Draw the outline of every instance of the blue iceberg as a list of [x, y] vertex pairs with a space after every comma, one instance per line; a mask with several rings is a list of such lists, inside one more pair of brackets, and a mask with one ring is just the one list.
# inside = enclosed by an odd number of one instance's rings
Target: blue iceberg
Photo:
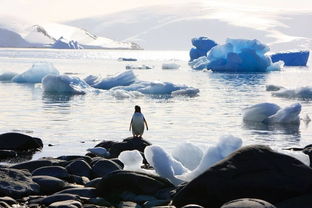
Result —
[[217, 45], [214, 41], [209, 39], [206, 37], [199, 37], [197, 38], [193, 38], [192, 41], [192, 45], [196, 48], [193, 48], [191, 49], [189, 54], [190, 56], [190, 61], [191, 61], [198, 58], [202, 56], [206, 56], [208, 51], [212, 48]]
[[269, 51], [269, 47], [257, 40], [231, 39], [227, 39], [225, 45], [217, 45], [210, 49], [207, 54], [207, 59], [205, 59], [205, 56], [200, 57], [189, 62], [189, 63], [193, 69], [198, 69], [198, 70], [207, 68], [215, 72], [229, 72], [233, 73], [250, 72], [263, 72], [279, 70], [283, 66], [283, 62], [281, 61], [274, 63], [272, 63], [271, 57], [265, 54]]
[[65, 39], [66, 38], [60, 37], [59, 39], [55, 41], [55, 43], [50, 47], [57, 49], [83, 49], [83, 48], [77, 41], [71, 40], [70, 41]]
[[271, 55], [272, 62], [284, 61], [285, 66], [306, 66], [309, 56], [309, 51], [299, 51], [295, 52], [282, 52], [276, 53]]

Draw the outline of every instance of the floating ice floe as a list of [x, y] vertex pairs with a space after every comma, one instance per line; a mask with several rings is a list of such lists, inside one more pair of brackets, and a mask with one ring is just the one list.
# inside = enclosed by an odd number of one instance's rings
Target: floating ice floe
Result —
[[284, 89], [284, 87], [276, 85], [269, 84], [271, 85], [266, 85], [266, 91], [278, 91], [279, 90]]
[[4, 72], [0, 74], [0, 81], [11, 81], [13, 77], [14, 77], [18, 74], [14, 72]]
[[309, 51], [296, 51], [292, 52], [282, 52], [276, 53], [271, 55], [272, 62], [284, 61], [285, 66], [306, 66], [309, 56]]
[[179, 69], [180, 67], [180, 65], [175, 63], [163, 63], [162, 65], [162, 69]]
[[127, 91], [120, 89], [111, 89], [113, 90], [109, 90], [110, 95], [111, 95], [117, 99], [120, 100], [124, 99], [128, 99], [144, 97], [144, 94], [141, 93], [137, 91]]
[[298, 103], [293, 104], [284, 108], [280, 108], [278, 105], [271, 103], [261, 103], [249, 107], [245, 109], [244, 108], [243, 116], [243, 120], [246, 122], [260, 122], [270, 124], [299, 124], [300, 120], [299, 115], [301, 111], [301, 105]]
[[[152, 95], [171, 95], [176, 96], [180, 95], [189, 96], [194, 96], [198, 94], [199, 90], [194, 88], [191, 88], [185, 85], [176, 85], [172, 83], [168, 82], [155, 82], [141, 81], [137, 81], [132, 84], [128, 86], [120, 86], [112, 88], [112, 90], [117, 90], [117, 89], [121, 90], [130, 91], [137, 91], [143, 94]], [[179, 91], [175, 94], [173, 93], [177, 91]]]
[[301, 87], [294, 89], [281, 89], [275, 92], [272, 92], [272, 94], [273, 96], [286, 98], [293, 99], [301, 99], [305, 100], [312, 99], [312, 87], [305, 86], [307, 87]]
[[24, 83], [40, 83], [42, 80], [42, 78], [48, 75], [59, 75], [59, 71], [50, 63], [34, 63], [30, 69], [24, 72], [13, 77], [12, 80], [13, 82]]
[[88, 91], [93, 91], [93, 89], [83, 80], [77, 77], [73, 77], [66, 75], [48, 75], [43, 78], [42, 83], [42, 87], [44, 92], [48, 93], [65, 94], [84, 94]]
[[204, 37], [200, 37], [196, 38], [193, 38], [192, 41], [193, 49], [192, 47], [189, 54], [190, 56], [190, 61], [195, 60], [193, 59], [198, 59], [199, 57], [206, 56], [208, 51], [212, 48], [217, 45], [214, 41], [209, 39], [210, 38]]
[[202, 69], [207, 68], [213, 71], [218, 72], [264, 72], [271, 71], [280, 70], [283, 65], [282, 61], [272, 63], [270, 56], [265, 54], [269, 51], [268, 47], [257, 40], [231, 39], [227, 39], [225, 45], [217, 45], [213, 47], [208, 51], [207, 55], [207, 59], [199, 57], [191, 61], [190, 64], [193, 69]]
[[111, 76], [104, 78], [97, 76], [90, 75], [84, 79], [86, 83], [95, 88], [107, 90], [117, 86], [127, 86], [135, 82], [136, 81], [136, 77], [131, 69], [128, 71], [122, 72], [113, 76]]
[[126, 65], [126, 67], [125, 68], [129, 70], [137, 69], [140, 70], [144, 70], [151, 69], [154, 68], [147, 65], [137, 65], [139, 66], [133, 65]]

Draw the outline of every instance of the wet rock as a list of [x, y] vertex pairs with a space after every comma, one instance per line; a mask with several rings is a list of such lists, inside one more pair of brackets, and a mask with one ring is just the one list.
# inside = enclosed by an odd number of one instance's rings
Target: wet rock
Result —
[[142, 204], [148, 201], [153, 201], [157, 200], [154, 196], [148, 195], [139, 195], [129, 192], [123, 192], [123, 193], [119, 195], [122, 201], [130, 201], [135, 202], [139, 204]]
[[221, 208], [276, 208], [275, 206], [263, 200], [250, 198], [241, 198], [243, 199], [239, 199], [228, 202], [224, 204]]
[[70, 175], [68, 179], [66, 180], [71, 183], [75, 183], [80, 185], [84, 185], [89, 182], [90, 182], [89, 178], [88, 178], [84, 176]]
[[35, 182], [40, 185], [40, 193], [43, 194], [52, 194], [56, 192], [60, 191], [64, 189], [66, 183], [62, 180], [58, 178], [50, 176], [33, 176], [32, 179]]
[[88, 187], [84, 188], [76, 188], [66, 189], [61, 191], [55, 194], [63, 194], [65, 193], [70, 194], [77, 195], [81, 197], [93, 198], [97, 196], [96, 193], [95, 188], [91, 187]]
[[69, 175], [66, 169], [67, 168], [65, 168], [61, 166], [50, 166], [46, 167], [43, 167], [35, 169], [32, 173], [33, 176], [43, 175], [48, 176], [50, 176], [62, 179], [70, 177], [69, 176]]
[[110, 198], [115, 199], [113, 198], [125, 192], [130, 192], [141, 195], [152, 195], [165, 188], [173, 187], [173, 185], [167, 180], [160, 177], [155, 176], [142, 173], [138, 172], [126, 171], [114, 171], [101, 179], [96, 188], [98, 196], [102, 196], [106, 198]]
[[108, 207], [112, 207], [112, 205], [105, 199], [101, 197], [97, 197], [93, 198], [90, 198], [89, 201], [90, 203], [101, 206]]
[[311, 208], [312, 200], [312, 193], [308, 193], [308, 194], [303, 195], [291, 198], [288, 199], [283, 201], [276, 204], [275, 204], [277, 208]]
[[67, 171], [71, 174], [79, 176], [84, 176], [88, 178], [92, 177], [91, 176], [91, 167], [86, 161], [82, 160], [77, 160], [72, 162], [66, 166]]
[[262, 199], [271, 203], [276, 203], [292, 197], [304, 194], [311, 190], [312, 186], [312, 170], [295, 158], [275, 152], [266, 146], [260, 145], [253, 145], [244, 147], [235, 152], [225, 159], [210, 168], [201, 175], [190, 182], [175, 195], [173, 199], [173, 204], [178, 207], [188, 204], [197, 204], [205, 207], [214, 208], [218, 208], [223, 204], [229, 201], [245, 197], [258, 198]]
[[29, 161], [16, 164], [11, 166], [11, 168], [20, 169], [25, 169], [31, 172], [38, 168], [47, 166], [51, 166], [52, 164], [52, 162], [48, 160], [36, 160], [32, 161]]
[[117, 207], [120, 208], [141, 208], [141, 206], [134, 202], [130, 201], [123, 201], [119, 203]]
[[64, 200], [66, 201], [61, 201], [55, 202], [49, 205], [49, 208], [81, 208], [83, 207], [82, 203], [76, 200]]
[[142, 138], [132, 137], [131, 137], [124, 139], [123, 142], [113, 144], [110, 148], [109, 151], [112, 158], [117, 158], [121, 152], [125, 151], [126, 150], [137, 150], [141, 152], [144, 152], [145, 147], [151, 144]]
[[9, 205], [12, 206], [13, 204], [17, 204], [17, 201], [11, 197], [6, 196], [4, 197], [0, 197], [0, 201], [3, 202], [4, 202]]
[[91, 158], [89, 156], [73, 155], [67, 155], [65, 156], [61, 156], [56, 159], [58, 159], [62, 160], [71, 161], [71, 162], [75, 160], [83, 160], [87, 162], [89, 165], [91, 162]]
[[95, 178], [89, 182], [84, 185], [87, 187], [94, 187], [95, 188], [100, 181], [101, 181], [102, 177], [97, 177], [99, 178]]
[[[205, 208], [199, 205], [193, 204], [189, 204], [182, 207], [183, 208]], [[236, 207], [239, 208], [241, 207]], [[249, 207], [252, 208], [254, 207]], [[234, 208], [234, 207], [233, 206], [233, 208]], [[242, 208], [243, 208], [243, 207], [242, 206]], [[255, 206], [255, 208], [256, 208], [256, 207]]]
[[5, 202], [4, 201], [0, 201], [0, 207], [3, 208], [11, 208], [11, 206]]
[[119, 143], [119, 142], [107, 140], [103, 140], [103, 141], [96, 145], [95, 147], [102, 147], [108, 150], [115, 144]]
[[150, 208], [158, 206], [165, 206], [169, 205], [171, 201], [169, 200], [155, 200], [151, 201], [148, 201], [144, 203], [144, 208]]
[[65, 194], [55, 194], [45, 197], [44, 198], [40, 200], [40, 204], [49, 205], [55, 202], [70, 200], [78, 200], [79, 202], [79, 197], [77, 195], [69, 194], [63, 193]]
[[40, 189], [39, 185], [32, 180], [31, 177], [30, 173], [27, 171], [20, 170], [8, 168], [0, 168], [0, 196], [8, 196], [17, 199], [28, 195], [33, 194], [39, 193], [39, 189]]
[[10, 158], [15, 157], [17, 156], [17, 152], [13, 150], [0, 150], [0, 160], [2, 160]]
[[121, 168], [119, 165], [112, 161], [107, 159], [101, 159], [94, 163], [94, 165], [92, 167], [92, 174], [93, 178], [102, 177], [103, 177], [112, 172], [118, 170], [122, 169]]
[[26, 151], [32, 151], [42, 149], [43, 145], [42, 141], [41, 139], [22, 134], [18, 133], [3, 133], [5, 134], [0, 134], [0, 149], [3, 150], [7, 150]]

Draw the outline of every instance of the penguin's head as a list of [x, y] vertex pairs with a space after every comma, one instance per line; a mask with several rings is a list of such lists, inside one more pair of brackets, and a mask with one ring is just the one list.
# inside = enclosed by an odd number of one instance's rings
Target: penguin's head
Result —
[[141, 109], [140, 106], [136, 105], [135, 108], [135, 112], [137, 112], [141, 113]]

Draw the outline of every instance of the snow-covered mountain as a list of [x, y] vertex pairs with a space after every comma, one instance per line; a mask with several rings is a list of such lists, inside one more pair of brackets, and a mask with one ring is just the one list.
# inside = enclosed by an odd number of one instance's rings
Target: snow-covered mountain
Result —
[[80, 27], [99, 35], [103, 35], [121, 41], [133, 41], [139, 44], [146, 49], [170, 49], [185, 50], [191, 47], [191, 38], [201, 36], [206, 36], [214, 40], [219, 43], [223, 42], [228, 38], [257, 39], [264, 43], [268, 44], [273, 50], [302, 49], [312, 48], [312, 28], [307, 26], [312, 18], [311, 12], [296, 12], [270, 9], [249, 8], [239, 7], [235, 12], [232, 7], [226, 7], [217, 3], [212, 3], [205, 6], [201, 4], [176, 4], [161, 6], [155, 6], [133, 9], [109, 15], [86, 18], [64, 23], [66, 24]]
[[83, 29], [76, 27], [61, 24], [53, 23], [40, 24], [40, 25], [27, 22], [15, 18], [7, 17], [0, 17], [0, 47], [13, 47], [28, 48], [32, 47], [43, 48], [67, 48], [78, 49], [82, 48], [95, 49], [141, 49], [139, 45], [135, 43], [131, 42], [127, 42], [117, 41], [107, 38], [95, 35]]

